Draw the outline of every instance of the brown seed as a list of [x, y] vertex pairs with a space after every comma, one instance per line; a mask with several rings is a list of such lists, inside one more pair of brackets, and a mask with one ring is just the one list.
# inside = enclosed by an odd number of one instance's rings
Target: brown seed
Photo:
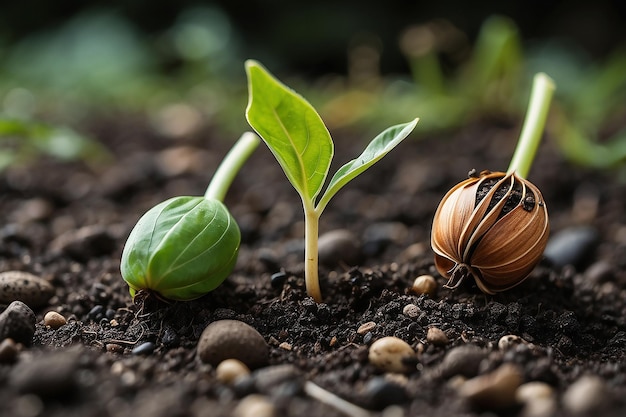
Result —
[[446, 334], [440, 329], [436, 327], [430, 327], [427, 332], [427, 341], [432, 344], [436, 346], [443, 346], [449, 343], [449, 340]]
[[44, 319], [44, 324], [55, 330], [61, 327], [67, 323], [67, 322], [64, 316], [55, 311], [50, 311], [45, 314]]
[[376, 327], [376, 323], [372, 321], [362, 324], [357, 330], [357, 334], [362, 335], [366, 334], [372, 330]]
[[409, 290], [409, 292], [419, 295], [424, 294], [431, 296], [431, 297], [435, 295], [437, 288], [437, 283], [435, 279], [430, 275], [421, 275], [416, 278], [412, 286]]
[[0, 273], [0, 303], [8, 304], [14, 301], [20, 301], [32, 308], [37, 308], [46, 305], [55, 292], [54, 288], [48, 281], [27, 272], [19, 271], [7, 271]]
[[491, 294], [507, 290], [522, 282], [530, 273], [541, 258], [549, 236], [549, 223], [546, 205], [538, 188], [525, 179], [511, 173], [482, 171], [478, 176], [474, 176], [456, 185], [444, 196], [434, 216], [431, 237], [431, 245], [435, 254], [435, 265], [440, 274], [449, 279], [446, 288], [457, 288], [466, 277], [472, 277], [483, 292]]

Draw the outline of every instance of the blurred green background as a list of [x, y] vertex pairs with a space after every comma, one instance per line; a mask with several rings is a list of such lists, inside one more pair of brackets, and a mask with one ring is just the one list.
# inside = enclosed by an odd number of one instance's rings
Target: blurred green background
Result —
[[522, 117], [528, 95], [529, 80], [536, 71], [545, 71], [557, 81], [558, 91], [551, 129], [565, 155], [578, 163], [601, 168], [623, 165], [626, 155], [626, 4], [619, 0], [575, 1], [484, 1], [480, 2], [387, 0], [383, 2], [335, 1], [296, 2], [283, 0], [253, 1], [73, 1], [49, 2], [28, 0], [2, 3], [0, 13], [0, 169], [27, 155], [43, 152], [70, 159], [93, 152], [92, 141], [80, 134], [89, 121], [110, 113], [138, 114], [149, 119], [163, 135], [186, 136], [208, 126], [234, 135], [246, 128], [243, 112], [247, 98], [243, 60], [255, 58], [312, 102], [331, 129], [345, 127], [373, 129], [421, 116], [420, 133], [457, 128], [478, 117], [517, 120]]

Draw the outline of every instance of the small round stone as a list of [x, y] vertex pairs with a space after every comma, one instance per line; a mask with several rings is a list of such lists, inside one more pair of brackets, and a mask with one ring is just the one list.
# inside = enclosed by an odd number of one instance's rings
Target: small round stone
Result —
[[0, 363], [13, 363], [17, 358], [19, 351], [18, 345], [16, 344], [14, 340], [10, 338], [6, 338], [0, 342]]
[[425, 294], [432, 297], [436, 294], [437, 288], [437, 283], [433, 276], [429, 275], [421, 275], [414, 280], [413, 284], [409, 290], [409, 292], [414, 294], [419, 295]]
[[427, 332], [427, 341], [432, 344], [436, 346], [443, 346], [449, 343], [449, 339], [445, 333], [440, 329], [436, 327], [430, 327]]
[[61, 327], [67, 323], [67, 321], [64, 316], [59, 313], [55, 311], [50, 311], [45, 314], [44, 319], [44, 325], [48, 326], [53, 329], [57, 329]]
[[498, 346], [499, 350], [507, 350], [518, 345], [523, 344], [528, 344], [525, 340], [519, 336], [515, 335], [505, 335], [500, 338], [498, 342]]
[[258, 331], [249, 325], [241, 321], [227, 319], [229, 320], [219, 320], [208, 325], [203, 332], [199, 340], [197, 348], [197, 354], [203, 362], [216, 366], [225, 359], [238, 359], [252, 369], [260, 367], [268, 363], [269, 357], [269, 348], [264, 339]]
[[389, 336], [376, 341], [370, 346], [369, 353], [369, 361], [378, 368], [386, 372], [410, 372], [414, 367], [417, 359], [415, 352], [411, 346], [400, 338]]
[[413, 304], [407, 304], [403, 309], [403, 314], [408, 317], [411, 318], [417, 318], [421, 313], [421, 311], [417, 305]]
[[359, 242], [352, 232], [344, 229], [339, 229], [323, 233], [318, 240], [319, 254], [318, 254], [320, 263], [330, 267], [334, 267], [342, 263], [349, 265], [357, 265], [360, 261], [361, 255]]
[[0, 315], [0, 340], [7, 338], [12, 338], [15, 342], [30, 346], [35, 331], [36, 317], [33, 311], [27, 305], [20, 301], [13, 301]]
[[565, 410], [574, 415], [589, 415], [606, 407], [609, 400], [608, 390], [604, 382], [600, 377], [589, 375], [585, 375], [576, 380], [564, 393], [562, 399], [563, 406]]
[[274, 417], [276, 413], [275, 407], [271, 401], [265, 396], [257, 394], [251, 394], [242, 399], [232, 412], [235, 417]]
[[468, 378], [477, 375], [481, 361], [487, 356], [487, 351], [475, 345], [469, 344], [467, 345], [463, 345], [450, 349], [439, 366], [438, 371], [442, 377], [447, 378], [458, 375], [461, 375]]
[[7, 304], [16, 301], [20, 301], [32, 308], [36, 308], [41, 307], [47, 304], [49, 299], [54, 295], [55, 291], [54, 287], [47, 281], [35, 275], [21, 271], [8, 271], [0, 273], [0, 304]]
[[156, 346], [153, 342], [145, 342], [138, 345], [132, 349], [132, 354], [135, 355], [148, 355], [152, 354]]
[[235, 359], [226, 359], [219, 364], [216, 368], [216, 375], [217, 379], [223, 383], [228, 384], [232, 383], [239, 378], [245, 376], [250, 375], [250, 370], [244, 363], [239, 360]]
[[406, 402], [408, 398], [406, 391], [402, 386], [391, 381], [386, 378], [378, 376], [373, 378], [366, 384], [364, 392], [365, 400], [369, 408], [380, 410], [394, 404], [400, 404]]
[[523, 381], [520, 369], [515, 365], [509, 363], [505, 363], [495, 370], [489, 373], [475, 377], [463, 383], [459, 390], [459, 394], [470, 401], [474, 405], [488, 409], [501, 409], [513, 406], [516, 402], [516, 391]]
[[549, 417], [554, 415], [557, 409], [557, 403], [554, 388], [547, 383], [536, 381], [532, 381], [519, 386], [516, 392], [516, 401], [524, 405], [520, 414], [521, 417]]

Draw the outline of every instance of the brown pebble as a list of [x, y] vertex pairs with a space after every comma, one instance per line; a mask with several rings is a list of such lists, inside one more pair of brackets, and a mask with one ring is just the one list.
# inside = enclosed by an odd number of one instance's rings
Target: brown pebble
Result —
[[489, 373], [475, 377], [463, 383], [459, 390], [459, 394], [470, 401], [474, 405], [488, 409], [501, 409], [513, 406], [516, 402], [516, 391], [523, 381], [520, 369], [515, 365], [509, 363], [505, 363], [495, 370]]
[[608, 390], [605, 382], [600, 377], [593, 375], [584, 375], [571, 384], [564, 393], [562, 399], [563, 408], [572, 415], [590, 415], [601, 410], [606, 407], [610, 401]]
[[203, 332], [198, 343], [197, 350], [197, 354], [203, 362], [216, 366], [225, 359], [238, 359], [252, 369], [258, 368], [267, 364], [269, 359], [269, 347], [259, 332], [249, 325], [243, 322], [235, 320], [219, 320], [208, 325]]
[[106, 348], [107, 352], [116, 353], [123, 353], [124, 351], [124, 347], [118, 344], [114, 343], [108, 343], [107, 345], [106, 343]]
[[362, 324], [357, 330], [357, 334], [362, 335], [366, 334], [372, 330], [376, 327], [376, 323], [372, 321]]
[[415, 352], [411, 346], [403, 340], [396, 337], [388, 336], [375, 341], [370, 347], [368, 356], [370, 363], [382, 370], [388, 372], [409, 372], [415, 368], [416, 358]]
[[235, 417], [274, 417], [276, 413], [275, 407], [268, 397], [257, 394], [251, 394], [241, 400], [232, 412]]
[[55, 311], [50, 311], [45, 314], [44, 319], [44, 325], [48, 326], [51, 328], [56, 330], [66, 324], [67, 322], [64, 316]]
[[37, 308], [46, 305], [55, 292], [54, 287], [47, 281], [35, 275], [22, 271], [7, 271], [0, 273], [0, 303], [8, 304], [14, 301], [20, 301], [32, 308]]
[[283, 342], [279, 344], [279, 348], [283, 349], [284, 350], [291, 351], [292, 349], [292, 345], [290, 343], [286, 342]]
[[449, 343], [449, 339], [445, 333], [440, 329], [436, 327], [430, 327], [427, 332], [427, 341], [432, 344], [436, 346], [443, 346]]
[[432, 297], [436, 294], [437, 288], [437, 283], [433, 276], [429, 275], [421, 275], [415, 279], [413, 284], [409, 290], [410, 293], [418, 295], [426, 294]]
[[14, 363], [17, 357], [19, 350], [18, 346], [12, 338], [6, 338], [0, 342], [0, 363]]
[[219, 364], [216, 368], [216, 378], [221, 382], [226, 384], [230, 384], [239, 378], [245, 376], [250, 375], [250, 369], [242, 362], [236, 359], [226, 359]]

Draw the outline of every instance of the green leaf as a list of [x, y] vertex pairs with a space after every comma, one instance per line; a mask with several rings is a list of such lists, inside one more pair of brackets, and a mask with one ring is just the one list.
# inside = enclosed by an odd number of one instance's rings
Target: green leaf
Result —
[[318, 113], [305, 99], [281, 83], [256, 61], [248, 60], [246, 66], [249, 89], [249, 101], [246, 113], [248, 122], [265, 142], [278, 161], [289, 180], [307, 205], [314, 206], [314, 201], [324, 183], [329, 170], [334, 151], [334, 146], [329, 132]]
[[320, 213], [330, 200], [343, 186], [366, 170], [389, 152], [411, 133], [420, 119], [415, 118], [413, 121], [388, 128], [373, 139], [367, 147], [359, 157], [347, 163], [338, 170], [331, 180], [326, 191], [322, 197], [316, 209]]

